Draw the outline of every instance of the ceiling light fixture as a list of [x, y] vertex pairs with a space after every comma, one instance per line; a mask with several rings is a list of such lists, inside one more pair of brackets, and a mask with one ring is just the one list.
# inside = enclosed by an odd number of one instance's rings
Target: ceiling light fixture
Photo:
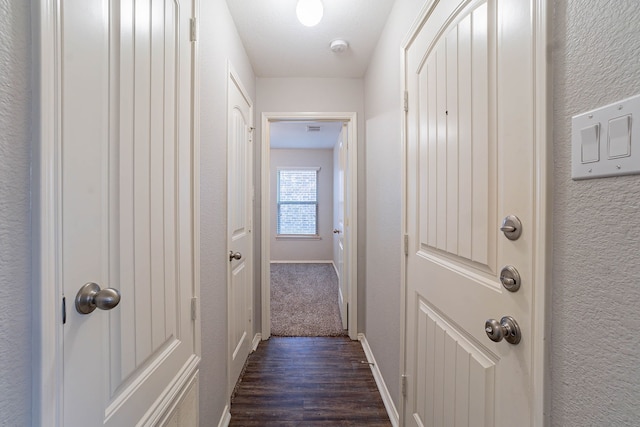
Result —
[[308, 27], [312, 27], [318, 24], [321, 20], [323, 16], [323, 5], [321, 0], [298, 0], [296, 8], [296, 14], [299, 21], [304, 25]]

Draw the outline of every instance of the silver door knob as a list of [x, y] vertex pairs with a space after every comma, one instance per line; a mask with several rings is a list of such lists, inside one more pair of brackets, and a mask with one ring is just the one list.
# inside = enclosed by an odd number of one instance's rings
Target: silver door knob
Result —
[[490, 319], [485, 322], [485, 332], [490, 339], [495, 342], [499, 342], [504, 340], [512, 344], [518, 344], [521, 339], [521, 332], [518, 323], [510, 316], [503, 316], [499, 323], [496, 319]]
[[340, 232], [340, 230], [338, 229], [333, 229], [333, 233], [335, 234], [339, 234]]
[[239, 260], [242, 258], [242, 254], [240, 252], [236, 252], [230, 251], [229, 254], [229, 261], [233, 261], [235, 258], [235, 260]]
[[518, 217], [514, 215], [509, 215], [504, 218], [502, 223], [500, 229], [509, 240], [517, 240], [520, 236], [522, 232], [522, 224]]
[[78, 292], [76, 296], [75, 303], [77, 311], [82, 314], [88, 314], [92, 312], [97, 308], [104, 310], [109, 310], [115, 307], [120, 303], [121, 295], [117, 289], [111, 288], [101, 289], [99, 285], [95, 283], [89, 282], [84, 285]]

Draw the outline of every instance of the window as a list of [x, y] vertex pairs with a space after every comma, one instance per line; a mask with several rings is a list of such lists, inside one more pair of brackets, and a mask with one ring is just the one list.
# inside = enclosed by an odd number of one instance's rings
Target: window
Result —
[[285, 169], [277, 169], [277, 235], [306, 236], [318, 236], [318, 194], [317, 179], [320, 168], [297, 168]]

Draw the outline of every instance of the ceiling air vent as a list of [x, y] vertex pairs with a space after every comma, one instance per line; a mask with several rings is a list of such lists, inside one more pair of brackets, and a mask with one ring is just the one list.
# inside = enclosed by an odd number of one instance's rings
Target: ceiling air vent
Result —
[[321, 129], [321, 127], [316, 125], [307, 125], [307, 132], [319, 132]]

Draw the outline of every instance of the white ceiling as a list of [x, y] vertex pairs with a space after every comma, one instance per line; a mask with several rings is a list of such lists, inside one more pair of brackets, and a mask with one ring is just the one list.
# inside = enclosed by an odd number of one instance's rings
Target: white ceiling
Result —
[[[257, 77], [339, 77], [358, 78], [363, 77], [394, 1], [395, 0], [323, 0], [324, 8], [324, 16], [318, 25], [310, 28], [302, 25], [297, 19], [295, 11], [297, 0], [227, 0], [228, 6]], [[334, 39], [343, 39], [349, 42], [349, 49], [341, 54], [333, 53], [328, 46]]]
[[[288, 149], [329, 149], [333, 148], [338, 139], [342, 126], [342, 122], [291, 121], [283, 121], [270, 123], [270, 144], [271, 148]], [[320, 131], [308, 132], [307, 125], [320, 126]]]

